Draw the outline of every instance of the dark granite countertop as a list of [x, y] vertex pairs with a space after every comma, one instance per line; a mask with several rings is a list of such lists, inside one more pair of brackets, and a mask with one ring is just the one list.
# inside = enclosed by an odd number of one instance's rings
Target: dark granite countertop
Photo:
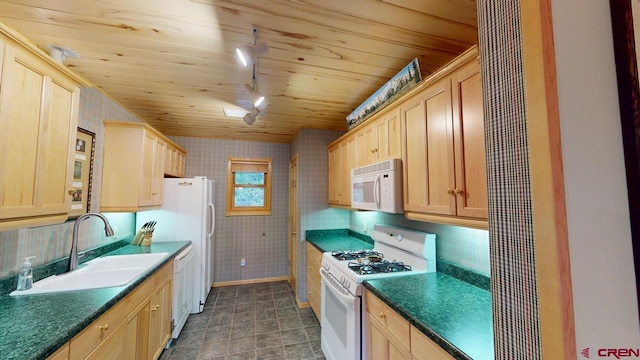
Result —
[[370, 237], [352, 231], [347, 229], [336, 229], [332, 230], [306, 230], [306, 238], [308, 241], [322, 252], [343, 251], [352, 250], [373, 249], [373, 241]]
[[55, 293], [27, 295], [14, 297], [7, 295], [0, 296], [0, 353], [3, 359], [45, 359], [109, 309], [162, 266], [169, 261], [180, 251], [190, 245], [188, 240], [178, 242], [158, 242], [146, 247], [128, 245], [118, 249], [106, 255], [168, 252], [170, 255], [156, 266], [126, 286]]
[[364, 281], [365, 287], [377, 296], [396, 311], [413, 325], [457, 359], [494, 359], [494, 353], [491, 296], [490, 292], [439, 272], [415, 275]]

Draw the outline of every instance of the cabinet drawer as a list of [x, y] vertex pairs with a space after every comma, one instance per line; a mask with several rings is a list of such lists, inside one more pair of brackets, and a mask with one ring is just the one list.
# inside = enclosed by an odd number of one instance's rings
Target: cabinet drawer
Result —
[[120, 324], [115, 330], [86, 357], [86, 360], [111, 359], [124, 359], [126, 354], [125, 349], [125, 343], [126, 327], [124, 324]]
[[130, 293], [126, 296], [124, 300], [126, 309], [125, 310], [125, 314], [129, 314], [133, 312], [143, 301], [151, 295], [154, 289], [154, 283], [153, 278], [149, 278], [140, 285]]
[[322, 252], [316, 248], [316, 247], [310, 244], [308, 244], [307, 249], [307, 257], [308, 261], [312, 259], [313, 263], [319, 266], [321, 264], [322, 260]]
[[448, 353], [419, 330], [413, 326], [411, 326], [411, 352], [416, 360], [453, 360], [454, 358]]
[[173, 261], [169, 261], [168, 263], [164, 265], [155, 273], [153, 277], [154, 281], [154, 287], [158, 287], [159, 286], [168, 279], [170, 279], [173, 275]]
[[70, 354], [69, 358], [73, 360], [86, 358], [88, 354], [92, 352], [99, 344], [115, 331], [123, 321], [126, 315], [125, 302], [121, 301], [88, 326], [79, 334], [72, 339], [70, 343]]
[[377, 298], [373, 293], [366, 291], [365, 296], [365, 301], [367, 312], [371, 314], [371, 318], [375, 319], [397, 339], [405, 348], [410, 349], [410, 325], [408, 321], [403, 318], [387, 305]]
[[53, 354], [46, 359], [48, 360], [68, 360], [69, 358], [69, 343], [66, 343], [64, 346], [59, 349]]

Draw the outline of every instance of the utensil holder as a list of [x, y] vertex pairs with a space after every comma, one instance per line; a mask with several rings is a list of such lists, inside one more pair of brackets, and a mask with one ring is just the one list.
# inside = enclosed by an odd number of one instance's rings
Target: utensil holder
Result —
[[152, 238], [152, 234], [145, 234], [143, 237], [143, 239], [140, 245], [143, 246], [150, 246], [151, 244]]

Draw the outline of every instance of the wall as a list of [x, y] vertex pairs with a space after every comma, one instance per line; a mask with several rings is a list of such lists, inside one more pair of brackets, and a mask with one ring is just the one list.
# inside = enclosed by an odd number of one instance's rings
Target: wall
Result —
[[343, 134], [343, 132], [302, 129], [290, 143], [290, 159], [298, 154], [298, 172], [299, 224], [298, 235], [299, 233], [297, 292], [300, 302], [306, 302], [306, 230], [329, 229], [344, 229], [349, 227], [349, 211], [341, 209], [331, 208], [328, 205], [328, 160], [327, 145]]
[[628, 204], [618, 104], [616, 78], [608, 1], [552, 0], [552, 4], [562, 138], [562, 153], [564, 166], [566, 198], [577, 350], [607, 348], [637, 348], [640, 343], [640, 332], [629, 221]]
[[[0, 278], [16, 274], [24, 257], [32, 255], [37, 257], [31, 261], [35, 266], [48, 263], [68, 256], [70, 250], [72, 233], [74, 222], [66, 222], [61, 224], [31, 228], [20, 229], [0, 232]], [[96, 89], [92, 88], [82, 88], [80, 95], [79, 117], [78, 126], [96, 134], [96, 139], [91, 206], [91, 211], [98, 211], [99, 207], [102, 168], [103, 138], [104, 128], [101, 120], [108, 119], [141, 122], [136, 116], [128, 111]], [[79, 251], [114, 242], [115, 238], [104, 238], [104, 227], [101, 221], [96, 219], [87, 219], [79, 229]], [[106, 214], [113, 225], [118, 227], [120, 238], [133, 234], [135, 223], [134, 214]]]
[[[169, 137], [187, 151], [186, 177], [204, 176], [215, 180], [215, 193], [214, 204], [216, 208], [214, 237], [215, 241], [215, 283], [279, 277], [286, 277], [288, 273], [288, 182], [289, 144], [181, 137]], [[272, 158], [272, 216], [243, 216], [225, 217], [227, 162], [229, 157], [256, 158]], [[240, 267], [240, 258], [246, 258], [246, 267]]]

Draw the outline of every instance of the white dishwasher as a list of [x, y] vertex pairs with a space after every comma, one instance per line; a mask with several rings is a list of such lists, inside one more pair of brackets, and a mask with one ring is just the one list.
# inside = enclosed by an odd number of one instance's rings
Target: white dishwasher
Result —
[[194, 255], [193, 246], [190, 245], [174, 258], [173, 298], [172, 305], [172, 322], [174, 326], [172, 333], [172, 338], [177, 339], [189, 315], [192, 306], [193, 298], [192, 283], [193, 285], [193, 257]]

